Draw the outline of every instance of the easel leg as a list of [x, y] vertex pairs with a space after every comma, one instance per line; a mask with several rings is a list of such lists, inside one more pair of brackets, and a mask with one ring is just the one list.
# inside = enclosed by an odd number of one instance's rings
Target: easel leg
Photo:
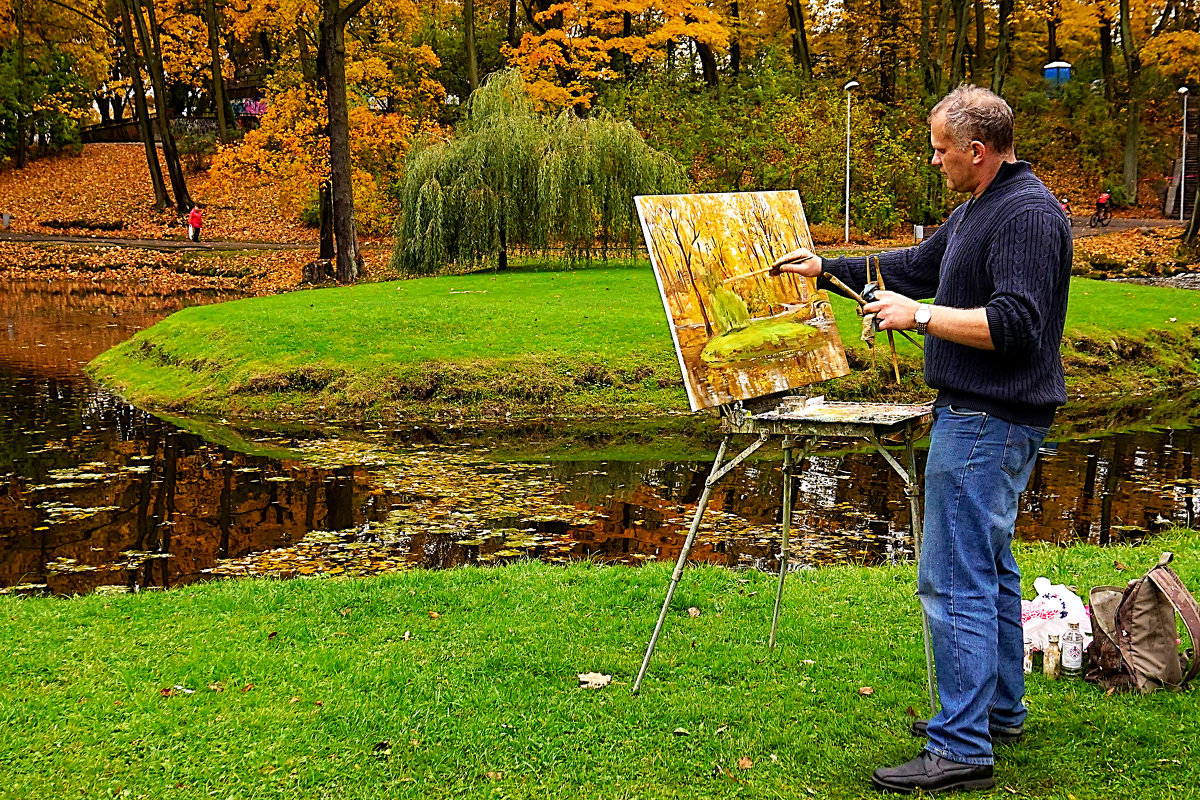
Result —
[[[789, 539], [793, 506], [793, 476], [794, 466], [791, 440], [785, 439], [783, 445], [783, 504], [782, 537], [779, 572], [768, 648], [773, 649], [776, 642], [777, 625], [781, 610], [782, 595], [789, 557]], [[795, 463], [802, 464], [807, 451], [807, 441], [801, 448], [800, 456]]]
[[[911, 428], [905, 437], [908, 473], [906, 492], [909, 496], [915, 556], [919, 565], [921, 555], [923, 528], [922, 510], [920, 502], [918, 476]], [[938, 700], [931, 646], [931, 637], [928, 617], [922, 603], [922, 626], [931, 717], [938, 712]]]
[[682, 574], [707, 504], [729, 440], [728, 435], [722, 440], [696, 510], [687, 536], [672, 574], [671, 581], [654, 630], [632, 690], [632, 694], [637, 694], [663, 627], [670, 603]]

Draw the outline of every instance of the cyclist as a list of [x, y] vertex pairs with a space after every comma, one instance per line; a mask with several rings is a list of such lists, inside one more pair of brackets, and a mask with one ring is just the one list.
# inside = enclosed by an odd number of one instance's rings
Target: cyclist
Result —
[[1089, 227], [1095, 228], [1097, 225], [1105, 227], [1109, 225], [1112, 214], [1109, 204], [1111, 194], [1107, 191], [1103, 191], [1098, 197], [1096, 203], [1096, 210], [1089, 220]]
[[1067, 217], [1070, 218], [1072, 214], [1069, 202], [1066, 197], [1060, 197], [1058, 201], [1062, 210]]

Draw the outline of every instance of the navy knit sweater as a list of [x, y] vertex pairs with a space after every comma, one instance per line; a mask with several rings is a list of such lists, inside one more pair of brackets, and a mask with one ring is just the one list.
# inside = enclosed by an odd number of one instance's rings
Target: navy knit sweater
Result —
[[[1059, 348], [1065, 321], [1073, 249], [1070, 226], [1058, 202], [1025, 162], [1005, 163], [982, 194], [957, 207], [931, 237], [917, 246], [878, 257], [887, 289], [917, 299], [933, 297], [937, 305], [966, 309], [985, 307], [994, 351], [982, 350], [927, 336], [925, 342], [925, 380], [938, 391], [936, 403], [986, 412], [1019, 424], [1049, 426], [1058, 407], [1067, 401]], [[854, 288], [866, 283], [866, 259], [845, 257], [824, 261], [824, 269]], [[823, 279], [820, 287], [837, 291]]]

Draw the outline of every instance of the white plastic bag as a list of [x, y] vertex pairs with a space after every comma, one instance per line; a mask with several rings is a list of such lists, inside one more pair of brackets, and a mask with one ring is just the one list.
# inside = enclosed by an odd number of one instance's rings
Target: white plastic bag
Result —
[[1090, 617], [1081, 598], [1065, 585], [1052, 583], [1046, 577], [1039, 577], [1033, 582], [1037, 594], [1034, 600], [1022, 600], [1022, 622], [1025, 641], [1029, 642], [1032, 649], [1044, 651], [1048, 644], [1048, 635], [1057, 635], [1060, 639], [1067, 631], [1069, 622], [1078, 622], [1085, 637], [1085, 647], [1090, 641], [1091, 635]]

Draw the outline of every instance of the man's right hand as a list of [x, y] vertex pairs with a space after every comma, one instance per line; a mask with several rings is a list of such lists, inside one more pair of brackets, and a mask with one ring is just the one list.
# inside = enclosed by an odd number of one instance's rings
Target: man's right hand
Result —
[[808, 278], [819, 277], [823, 271], [823, 259], [806, 248], [801, 247], [782, 256], [774, 262], [770, 271], [770, 275], [777, 276], [785, 272], [796, 273]]

